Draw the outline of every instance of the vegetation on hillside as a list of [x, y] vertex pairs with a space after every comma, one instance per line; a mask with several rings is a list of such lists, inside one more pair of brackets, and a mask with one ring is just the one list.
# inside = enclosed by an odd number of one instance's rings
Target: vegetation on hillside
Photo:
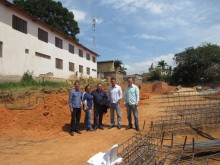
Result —
[[38, 82], [33, 79], [32, 75], [33, 74], [28, 71], [24, 73], [20, 81], [18, 82], [4, 82], [0, 83], [0, 90], [9, 90], [26, 89], [39, 89], [45, 87], [56, 88], [64, 87], [68, 87], [72, 86], [68, 83], [64, 82], [56, 82], [48, 81]]

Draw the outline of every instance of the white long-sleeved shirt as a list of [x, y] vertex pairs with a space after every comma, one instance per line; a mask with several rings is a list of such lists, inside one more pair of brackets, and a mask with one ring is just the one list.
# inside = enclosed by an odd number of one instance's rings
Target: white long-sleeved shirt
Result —
[[116, 84], [114, 87], [110, 86], [108, 90], [108, 101], [109, 99], [111, 103], [118, 103], [119, 100], [122, 99], [122, 91], [120, 86]]

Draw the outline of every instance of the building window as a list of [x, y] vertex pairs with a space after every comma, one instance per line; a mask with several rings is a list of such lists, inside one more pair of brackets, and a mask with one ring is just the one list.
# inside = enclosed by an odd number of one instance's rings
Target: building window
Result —
[[63, 60], [56, 58], [56, 68], [61, 69], [63, 69]]
[[73, 71], [74, 73], [75, 68], [74, 67], [74, 63], [69, 62], [69, 71]]
[[28, 54], [29, 54], [29, 49], [25, 49], [25, 53]]
[[96, 60], [96, 57], [94, 56], [93, 55], [92, 60], [95, 64]]
[[62, 49], [63, 47], [63, 45], [62, 40], [56, 37], [55, 38], [55, 46]]
[[79, 50], [79, 56], [82, 57], [83, 57], [83, 52], [80, 48]]
[[48, 32], [45, 31], [39, 28], [38, 29], [38, 39], [44, 41], [44, 42], [48, 42]]
[[12, 25], [13, 29], [15, 29], [26, 34], [27, 34], [27, 21], [24, 20], [14, 15], [12, 17]]
[[79, 65], [79, 73], [83, 73], [83, 66], [81, 65]]
[[97, 70], [96, 69], [92, 69], [92, 71], [96, 72]]
[[52, 58], [48, 55], [37, 52], [35, 52], [35, 54], [36, 56], [48, 59], [50, 59]]
[[0, 57], [2, 57], [3, 51], [3, 42], [0, 41]]
[[74, 46], [70, 44], [69, 45], [69, 52], [73, 54], [74, 54]]
[[86, 59], [89, 60], [90, 60], [90, 54], [87, 53], [86, 55]]
[[87, 74], [90, 75], [90, 68], [87, 67]]

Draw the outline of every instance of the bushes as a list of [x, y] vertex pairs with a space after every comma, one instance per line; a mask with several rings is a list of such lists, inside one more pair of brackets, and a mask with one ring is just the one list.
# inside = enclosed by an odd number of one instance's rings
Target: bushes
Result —
[[32, 88], [36, 89], [44, 87], [58, 88], [63, 87], [67, 87], [71, 86], [70, 84], [62, 82], [52, 82], [48, 81], [40, 82], [36, 82], [33, 78], [33, 73], [28, 71], [24, 73], [20, 81], [18, 82], [6, 82], [0, 83], [0, 90], [11, 90], [27, 88], [34, 89]]

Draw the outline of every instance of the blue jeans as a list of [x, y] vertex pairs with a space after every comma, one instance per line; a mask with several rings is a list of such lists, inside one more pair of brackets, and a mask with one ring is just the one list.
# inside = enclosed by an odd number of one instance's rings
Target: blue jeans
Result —
[[84, 110], [85, 114], [84, 125], [85, 125], [85, 129], [92, 129], [91, 118], [91, 109], [89, 110]]
[[132, 111], [135, 121], [135, 127], [138, 128], [139, 128], [138, 113], [137, 109], [137, 105], [134, 104], [130, 105], [128, 103], [126, 104], [127, 110], [127, 114], [128, 124], [131, 128], [132, 126], [132, 120], [131, 113]]
[[110, 118], [111, 122], [110, 120], [112, 126], [115, 126], [115, 122], [114, 118], [115, 118], [114, 112], [116, 111], [117, 116], [118, 126], [121, 126], [121, 121], [120, 108], [120, 104], [118, 103], [111, 103], [110, 106], [110, 112], [111, 118], [110, 116], [111, 120]]

